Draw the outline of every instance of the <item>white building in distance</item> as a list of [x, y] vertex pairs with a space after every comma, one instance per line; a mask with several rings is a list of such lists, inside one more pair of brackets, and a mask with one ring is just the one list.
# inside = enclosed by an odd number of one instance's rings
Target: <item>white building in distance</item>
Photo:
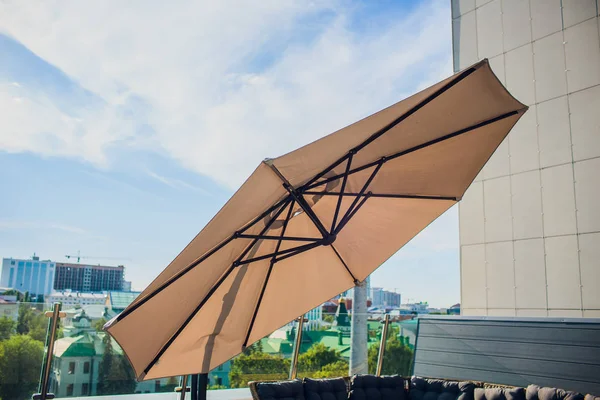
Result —
[[62, 303], [62, 308], [71, 308], [78, 305], [80, 306], [95, 305], [102, 305], [106, 304], [107, 294], [105, 293], [94, 293], [76, 292], [68, 290], [60, 292], [53, 292], [46, 296], [45, 300], [46, 304], [51, 305], [54, 303], [58, 302]]
[[15, 289], [23, 293], [29, 292], [31, 300], [35, 300], [39, 296], [44, 296], [48, 294], [52, 291], [54, 281], [56, 264], [49, 260], [41, 260], [35, 255], [30, 259], [25, 259], [3, 258], [2, 263], [2, 269], [0, 273], [0, 286]]

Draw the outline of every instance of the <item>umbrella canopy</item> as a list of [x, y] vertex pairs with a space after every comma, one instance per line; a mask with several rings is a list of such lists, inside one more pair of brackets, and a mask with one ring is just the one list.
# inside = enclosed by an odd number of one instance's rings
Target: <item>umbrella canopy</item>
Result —
[[207, 372], [238, 354], [246, 347], [297, 317], [363, 280], [419, 232], [458, 201], [486, 162], [527, 108], [511, 96], [498, 80], [485, 60], [425, 90], [345, 128], [281, 157], [264, 161], [210, 222], [130, 306], [104, 326], [127, 354], [139, 380]]

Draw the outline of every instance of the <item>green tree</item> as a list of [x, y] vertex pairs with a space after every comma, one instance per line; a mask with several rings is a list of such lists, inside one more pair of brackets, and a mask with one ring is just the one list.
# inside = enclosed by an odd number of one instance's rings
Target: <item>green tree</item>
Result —
[[[413, 357], [413, 351], [408, 347], [403, 344], [396, 333], [396, 330], [392, 329], [391, 333], [388, 337], [386, 344], [383, 362], [382, 375], [398, 374], [404, 376], [409, 376], [411, 372]], [[377, 365], [380, 344], [376, 343], [368, 349], [368, 368], [370, 374], [375, 374]]]
[[299, 356], [298, 361], [298, 370], [301, 372], [317, 372], [327, 365], [335, 363], [341, 360], [340, 354], [334, 349], [329, 348], [321, 343], [316, 343], [310, 347], [307, 351]]
[[94, 329], [98, 332], [102, 332], [103, 331], [103, 327], [106, 323], [108, 321], [104, 318], [102, 318], [98, 320], [93, 324]]
[[112, 341], [109, 335], [105, 334], [103, 338], [104, 351], [99, 366], [97, 391], [99, 395], [111, 394], [108, 380], [111, 372], [111, 368], [113, 363], [113, 358]]
[[246, 347], [243, 351], [243, 354], [248, 355], [254, 354], [257, 353], [263, 353], [263, 347], [261, 339], [250, 346]]
[[128, 361], [122, 356], [116, 355], [112, 343], [112, 339], [107, 333], [103, 338], [104, 350], [102, 358], [99, 365], [99, 371], [97, 391], [99, 395], [107, 395], [130, 394], [135, 392], [136, 384], [135, 374]]
[[174, 392], [175, 388], [180, 385], [179, 384], [178, 379], [175, 377], [169, 377], [166, 384], [161, 386], [160, 387], [159, 391], [162, 392]]
[[8, 339], [16, 332], [16, 328], [17, 324], [14, 320], [5, 316], [1, 318], [0, 319], [0, 342]]
[[349, 363], [344, 360], [338, 360], [338, 361], [326, 365], [322, 367], [320, 371], [317, 372], [312, 375], [313, 378], [329, 378], [347, 376], [349, 372]]
[[4, 400], [21, 400], [30, 397], [36, 390], [41, 368], [44, 350], [43, 344], [26, 335], [14, 335], [10, 339], [0, 342], [0, 397]]
[[280, 356], [271, 355], [260, 352], [254, 352], [250, 354], [241, 354], [233, 360], [230, 373], [230, 387], [235, 388], [246, 387], [249, 381], [262, 380], [279, 380], [288, 378], [290, 366], [290, 360], [284, 358]]

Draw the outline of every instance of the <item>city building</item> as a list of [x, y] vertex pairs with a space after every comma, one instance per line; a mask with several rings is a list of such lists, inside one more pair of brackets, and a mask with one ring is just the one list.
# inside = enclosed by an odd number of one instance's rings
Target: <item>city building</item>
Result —
[[124, 279], [123, 284], [122, 291], [129, 292], [131, 291], [131, 281], [125, 281]]
[[319, 329], [322, 325], [322, 318], [323, 314], [322, 307], [318, 306], [305, 314], [305, 318], [309, 321], [304, 323], [304, 328], [302, 329], [309, 330], [314, 330]]
[[9, 288], [13, 288], [23, 293], [28, 292], [31, 300], [36, 301], [43, 300], [43, 296], [47, 295], [52, 291], [55, 272], [55, 263], [48, 260], [40, 260], [39, 257], [34, 255], [31, 259], [23, 259], [3, 258], [2, 263], [2, 269], [0, 275], [0, 286]]
[[[52, 391], [57, 397], [94, 396], [98, 394], [99, 368], [105, 349], [104, 339], [107, 333], [88, 331], [77, 336], [67, 337], [56, 340], [54, 350], [54, 355], [50, 386]], [[169, 378], [137, 382], [135, 391], [139, 393], [145, 393], [160, 392], [162, 387], [168, 384]], [[115, 359], [124, 357], [123, 352], [114, 340], [110, 338]], [[85, 325], [80, 318], [79, 323], [83, 325], [89, 326], [90, 320]]]
[[57, 302], [62, 303], [62, 308], [70, 308], [76, 306], [99, 305], [104, 305], [106, 302], [107, 294], [105, 293], [77, 292], [77, 291], [66, 290], [59, 292], [51, 292], [45, 299], [45, 303], [49, 306]]
[[0, 318], [6, 317], [16, 321], [18, 318], [18, 314], [19, 306], [16, 300], [16, 296], [0, 296]]
[[58, 291], [69, 289], [74, 291], [89, 292], [112, 291], [119, 291], [123, 290], [124, 274], [124, 266], [121, 265], [116, 267], [112, 266], [93, 265], [69, 263], [57, 262], [54, 283], [54, 289]]
[[128, 292], [116, 291], [108, 292], [106, 299], [106, 308], [114, 315], [115, 315], [121, 312], [139, 296], [142, 292]]
[[401, 304], [399, 308], [402, 310], [405, 310], [410, 312], [414, 314], [428, 314], [429, 312], [429, 306], [427, 302], [421, 302], [417, 303], [411, 303]]
[[461, 308], [460, 303], [458, 303], [451, 306], [451, 307], [447, 309], [447, 314], [452, 315], [460, 315], [460, 310]]
[[455, 71], [461, 70], [486, 57], [497, 77], [515, 97], [529, 108], [491, 158], [466, 193], [459, 206], [461, 269], [461, 313], [465, 315], [502, 316], [600, 317], [600, 200], [600, 60], [598, 3], [594, 1], [526, 0], [522, 1], [482, 0], [452, 0], [453, 56]]
[[401, 294], [395, 292], [387, 291], [382, 288], [375, 287], [371, 289], [371, 297], [373, 307], [396, 307], [400, 306], [401, 302]]

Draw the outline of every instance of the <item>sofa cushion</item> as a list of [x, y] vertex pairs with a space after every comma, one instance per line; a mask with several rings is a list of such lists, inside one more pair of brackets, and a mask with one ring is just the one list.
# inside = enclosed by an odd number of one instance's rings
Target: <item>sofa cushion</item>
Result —
[[411, 380], [409, 392], [409, 396], [410, 400], [474, 400], [474, 394], [475, 384], [471, 382], [450, 381], [424, 378], [416, 377], [412, 377]]
[[529, 400], [583, 400], [584, 396], [579, 393], [551, 387], [542, 387], [535, 385], [529, 385], [526, 390], [526, 399]]
[[292, 381], [270, 382], [260, 382], [256, 383], [256, 392], [260, 400], [305, 400], [302, 381], [298, 380], [294, 380]]
[[526, 400], [525, 388], [516, 388], [475, 388], [474, 393], [475, 400]]
[[343, 378], [323, 379], [316, 379], [304, 378], [303, 382], [304, 384], [304, 396], [306, 400], [347, 400], [348, 395], [346, 382]]
[[379, 377], [371, 375], [354, 375], [351, 380], [350, 385], [349, 400], [407, 400], [407, 394], [405, 390], [405, 380], [401, 377], [397, 375]]

